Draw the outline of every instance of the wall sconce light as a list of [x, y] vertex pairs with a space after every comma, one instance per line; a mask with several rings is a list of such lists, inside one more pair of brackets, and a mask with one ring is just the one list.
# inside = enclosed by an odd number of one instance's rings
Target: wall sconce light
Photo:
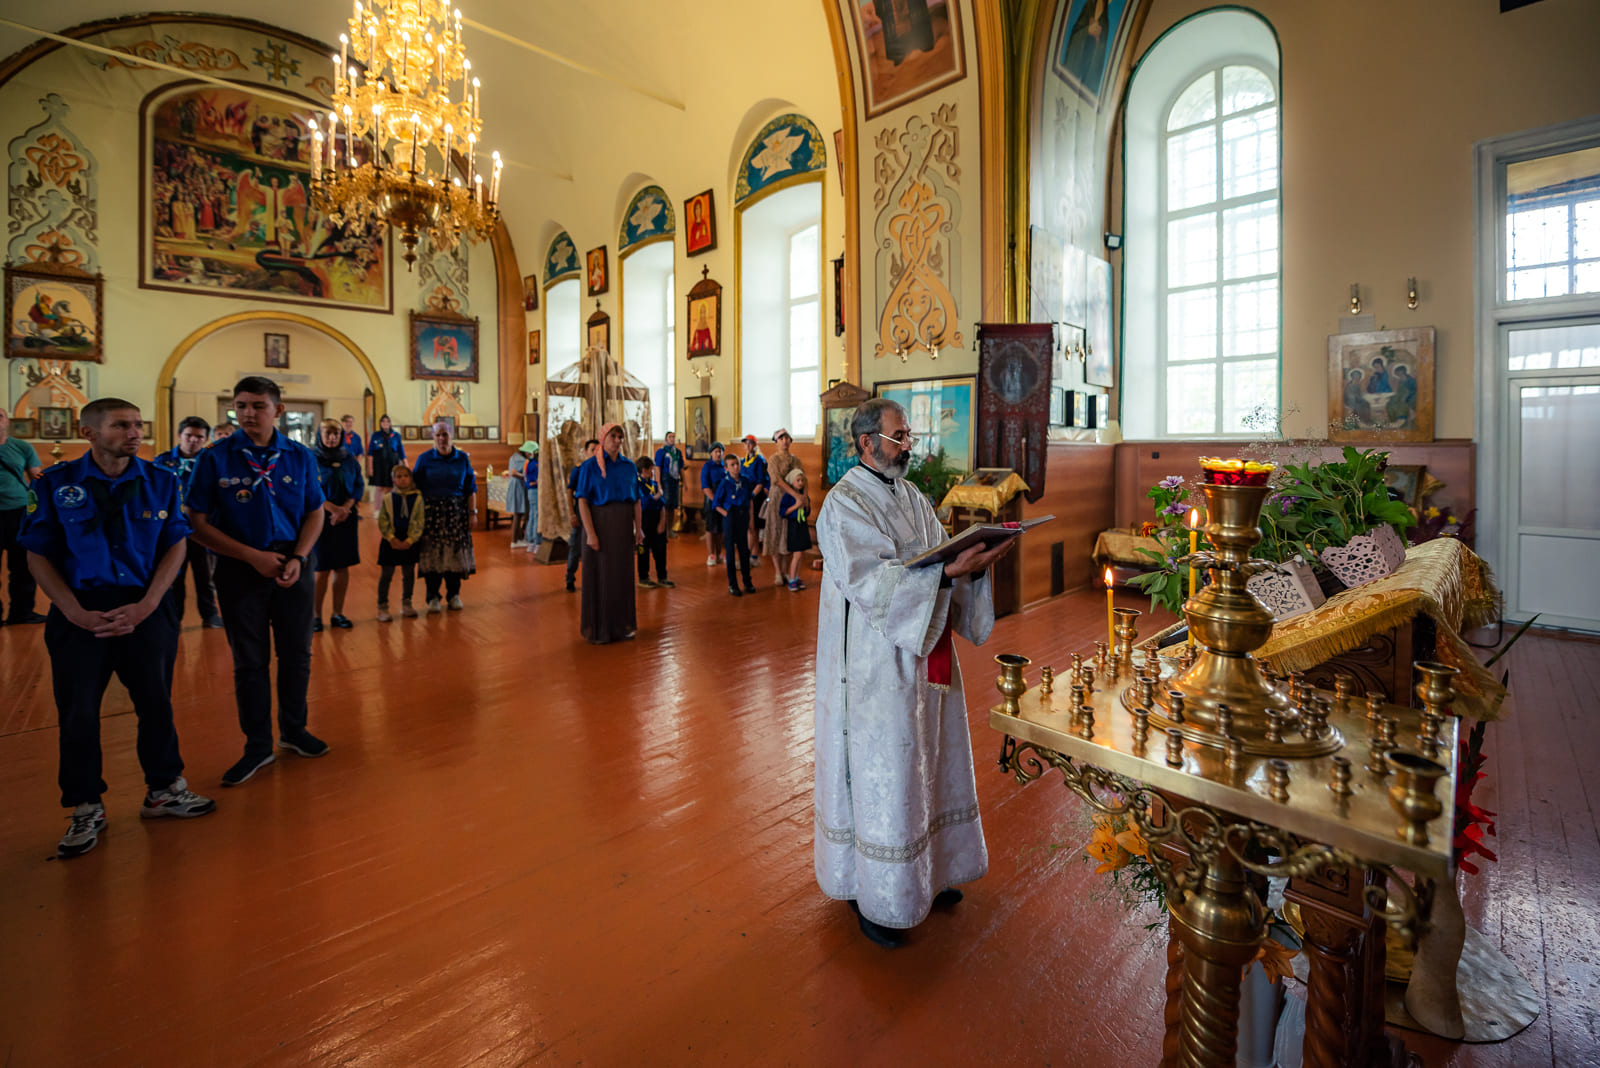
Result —
[[701, 393], [710, 393], [710, 383], [714, 375], [714, 367], [709, 360], [697, 365], [691, 361], [691, 371], [696, 376]]
[[1359, 314], [1361, 310], [1360, 290], [1359, 283], [1352, 283], [1350, 287], [1350, 313], [1353, 315]]
[[1410, 309], [1417, 309], [1419, 302], [1416, 277], [1408, 277], [1407, 282], [1407, 307]]

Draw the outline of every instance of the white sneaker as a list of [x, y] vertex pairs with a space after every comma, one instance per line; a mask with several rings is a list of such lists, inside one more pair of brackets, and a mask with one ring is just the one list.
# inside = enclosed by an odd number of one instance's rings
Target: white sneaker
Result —
[[458, 611], [463, 610], [464, 605], [459, 595], [455, 596], [451, 596], [448, 601], [448, 608], [452, 611]]
[[99, 833], [106, 827], [106, 814], [102, 803], [80, 803], [73, 809], [69, 829], [58, 844], [57, 856], [64, 859], [80, 856], [95, 848]]
[[168, 816], [183, 818], [192, 818], [213, 812], [216, 806], [213, 800], [196, 794], [189, 790], [186, 779], [179, 777], [164, 790], [147, 792], [141, 811], [141, 817], [146, 819]]
[[436, 614], [442, 611], [441, 601], [436, 598], [427, 600], [427, 611], [431, 614]]
[[706, 566], [711, 567], [715, 567], [718, 562], [715, 554], [708, 554], [706, 561]]
[[510, 548], [514, 550], [520, 548], [527, 548], [528, 542], [524, 540], [517, 540], [510, 543]]

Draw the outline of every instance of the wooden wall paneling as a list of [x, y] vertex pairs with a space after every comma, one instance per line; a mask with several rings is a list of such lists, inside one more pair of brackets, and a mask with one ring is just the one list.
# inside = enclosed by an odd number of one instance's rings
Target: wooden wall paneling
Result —
[[1115, 487], [1113, 475], [1114, 445], [1075, 444], [1050, 444], [1047, 457], [1049, 476], [1045, 493], [1036, 503], [1025, 505], [1024, 517], [1055, 514], [1056, 520], [1022, 537], [1023, 603], [1027, 607], [1052, 596], [1052, 545], [1062, 543], [1062, 576], [1065, 592], [1080, 589], [1095, 583], [1092, 553], [1097, 534], [1113, 524]]

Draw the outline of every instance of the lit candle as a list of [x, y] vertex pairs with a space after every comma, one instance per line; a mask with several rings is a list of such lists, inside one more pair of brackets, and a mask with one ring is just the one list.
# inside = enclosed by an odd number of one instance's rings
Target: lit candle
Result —
[[379, 130], [382, 109], [381, 105], [376, 104], [372, 105], [372, 164], [375, 170], [381, 167], [380, 135]]
[[355, 142], [356, 132], [353, 120], [353, 109], [347, 104], [343, 108], [347, 132], [346, 136], [347, 152], [349, 165], [353, 170], [356, 166], [355, 153]]
[[330, 125], [328, 139], [328, 168], [332, 177], [337, 168], [337, 154], [336, 145], [338, 118], [336, 113], [330, 112], [328, 117]]
[[1103, 574], [1106, 592], [1108, 631], [1108, 648], [1115, 648], [1113, 570], [1108, 566]]
[[471, 128], [475, 131], [480, 128], [478, 120], [479, 103], [481, 99], [480, 82], [475, 76], [472, 81], [473, 90], [472, 99]]
[[324, 148], [324, 137], [322, 131], [313, 124], [313, 140], [314, 148], [312, 160], [313, 174], [313, 182], [319, 181], [321, 177], [322, 165], [322, 159]]
[[342, 85], [344, 68], [339, 57], [330, 54], [330, 61], [334, 64], [335, 72], [335, 92], [338, 92]]
[[467, 174], [469, 182], [472, 180], [475, 172], [475, 149], [476, 137], [475, 133], [469, 132], [467, 139], [468, 144], [467, 151]]
[[407, 32], [402, 34], [402, 64], [400, 80], [400, 87], [402, 92], [406, 91], [408, 69], [410, 34]]
[[417, 173], [418, 130], [419, 122], [419, 116], [414, 112], [411, 117], [412, 123], [412, 139], [410, 168], [413, 181]]
[[[1191, 561], [1189, 566], [1188, 583], [1188, 595], [1191, 600], [1194, 596], [1196, 587], [1196, 568], [1192, 558], [1198, 549], [1198, 520], [1199, 514], [1197, 508], [1191, 508], [1188, 518], [1188, 523], [1190, 530], [1190, 547]], [[1188, 634], [1188, 642], [1189, 646], [1194, 646], [1194, 636], [1191, 628]]]
[[451, 158], [453, 135], [453, 125], [447, 122], [444, 126], [444, 138], [443, 147], [445, 168], [447, 173], [451, 170]]
[[502, 165], [500, 154], [496, 151], [492, 154], [493, 162], [493, 172], [489, 195], [490, 205], [498, 204]]
[[341, 34], [339, 38], [341, 45], [340, 58], [340, 66], [344, 67], [347, 61], [349, 38], [346, 34]]
[[480, 174], [473, 176], [474, 185], [475, 198], [479, 203], [486, 207], [487, 205], [484, 196], [484, 190], [482, 176]]

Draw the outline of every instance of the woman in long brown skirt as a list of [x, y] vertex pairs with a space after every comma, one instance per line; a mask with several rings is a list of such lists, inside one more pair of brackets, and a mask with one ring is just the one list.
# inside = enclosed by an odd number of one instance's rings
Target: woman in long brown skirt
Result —
[[591, 643], [601, 644], [633, 638], [636, 631], [634, 556], [643, 534], [635, 464], [620, 455], [623, 434], [619, 426], [613, 423], [601, 428], [601, 449], [578, 469], [576, 492], [585, 538], [582, 554], [581, 635]]

